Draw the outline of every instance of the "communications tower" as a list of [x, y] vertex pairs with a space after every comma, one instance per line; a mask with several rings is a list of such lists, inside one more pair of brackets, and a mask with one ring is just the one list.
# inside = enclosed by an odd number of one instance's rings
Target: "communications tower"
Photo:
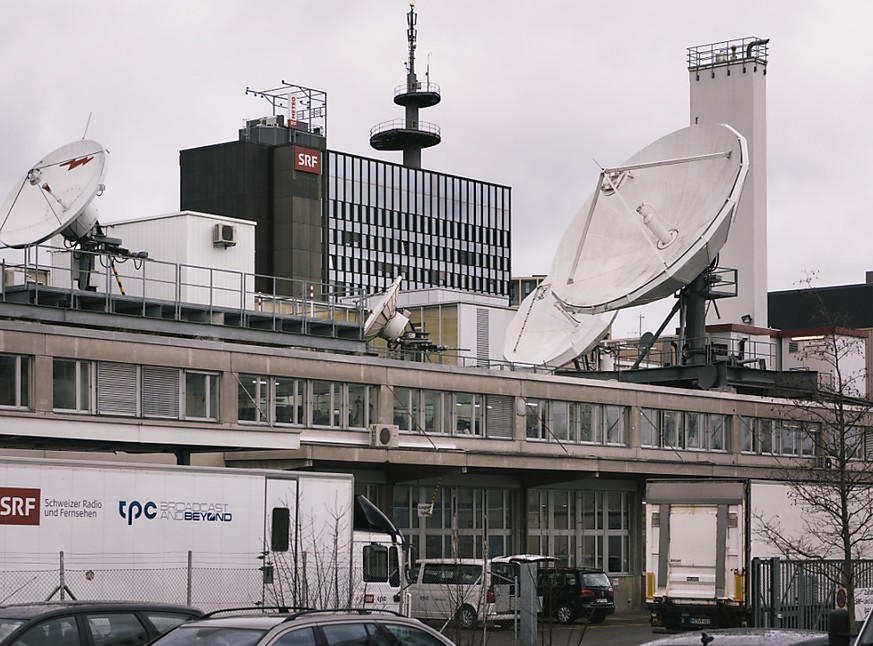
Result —
[[405, 118], [380, 123], [372, 128], [370, 134], [370, 145], [377, 150], [403, 150], [403, 166], [417, 169], [421, 169], [421, 149], [437, 145], [441, 141], [440, 128], [434, 124], [419, 120], [419, 109], [437, 105], [441, 99], [439, 86], [429, 81], [429, 68], [426, 73], [426, 79], [423, 83], [418, 80], [415, 70], [416, 27], [417, 17], [414, 11], [414, 4], [410, 2], [410, 9], [407, 15], [409, 52], [407, 67], [406, 83], [395, 88], [394, 103], [405, 107]]

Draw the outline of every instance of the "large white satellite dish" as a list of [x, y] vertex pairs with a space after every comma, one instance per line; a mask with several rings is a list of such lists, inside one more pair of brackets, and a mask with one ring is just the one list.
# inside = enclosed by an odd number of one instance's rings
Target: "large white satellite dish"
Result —
[[594, 192], [573, 219], [558, 246], [549, 276], [522, 304], [508, 328], [504, 353], [508, 361], [536, 364], [560, 365], [590, 350], [604, 337], [617, 309], [662, 299], [688, 284], [712, 264], [725, 241], [748, 169], [748, 151], [745, 138], [728, 125], [699, 125], [681, 129], [654, 142], [617, 167], [602, 169]]
[[0, 243], [8, 247], [18, 248], [39, 244], [60, 231], [69, 241], [77, 242], [86, 237], [97, 222], [97, 211], [90, 203], [102, 190], [106, 167], [106, 152], [98, 142], [87, 140], [79, 140], [58, 148], [33, 166], [13, 189], [0, 210]]
[[615, 316], [615, 312], [594, 315], [568, 312], [551, 292], [550, 285], [541, 284], [526, 297], [519, 307], [518, 312], [511, 321], [506, 333], [507, 342], [504, 353], [506, 359], [511, 362], [538, 365], [560, 366], [585, 353], [604, 338]]
[[559, 244], [548, 279], [556, 296], [573, 310], [595, 313], [651, 302], [668, 296], [690, 282], [712, 263], [725, 241], [748, 168], [748, 151], [745, 138], [728, 125], [699, 125], [685, 128], [663, 137], [642, 150], [618, 167], [603, 169], [594, 192], [574, 218]]
[[365, 323], [364, 328], [364, 338], [368, 341], [380, 337], [392, 343], [397, 341], [402, 335], [409, 321], [408, 317], [397, 310], [397, 298], [402, 276], [398, 276], [389, 288], [379, 297]]

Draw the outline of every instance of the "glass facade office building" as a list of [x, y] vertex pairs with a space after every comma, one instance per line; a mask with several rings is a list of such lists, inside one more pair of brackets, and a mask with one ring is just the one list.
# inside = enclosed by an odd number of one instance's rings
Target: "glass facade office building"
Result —
[[510, 276], [510, 234], [511, 188], [504, 186], [332, 151], [326, 151], [325, 171], [327, 175], [326, 257], [328, 282], [372, 292], [386, 288], [399, 273], [404, 275], [403, 289], [409, 290], [432, 287], [444, 287], [508, 297]]

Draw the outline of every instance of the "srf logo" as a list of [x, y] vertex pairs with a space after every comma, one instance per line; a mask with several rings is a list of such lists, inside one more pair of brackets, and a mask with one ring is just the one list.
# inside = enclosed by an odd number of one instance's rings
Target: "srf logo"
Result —
[[122, 519], [126, 520], [128, 525], [132, 525], [134, 520], [143, 516], [147, 519], [154, 519], [157, 514], [157, 506], [155, 502], [148, 501], [144, 503], [137, 501], [125, 501], [123, 500], [119, 502], [119, 513]]
[[26, 488], [0, 487], [0, 525], [39, 525], [40, 517], [40, 489]]

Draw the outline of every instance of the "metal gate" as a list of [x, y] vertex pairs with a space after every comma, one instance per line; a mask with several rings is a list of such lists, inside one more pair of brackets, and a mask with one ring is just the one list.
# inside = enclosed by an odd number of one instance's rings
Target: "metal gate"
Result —
[[[752, 559], [750, 588], [751, 608], [751, 625], [760, 627], [793, 628], [819, 630], [828, 630], [828, 613], [836, 607], [835, 598], [837, 590], [843, 586], [842, 561], [832, 560], [784, 560], [779, 558], [763, 559]], [[873, 560], [855, 560], [853, 564], [855, 587], [873, 587]]]

